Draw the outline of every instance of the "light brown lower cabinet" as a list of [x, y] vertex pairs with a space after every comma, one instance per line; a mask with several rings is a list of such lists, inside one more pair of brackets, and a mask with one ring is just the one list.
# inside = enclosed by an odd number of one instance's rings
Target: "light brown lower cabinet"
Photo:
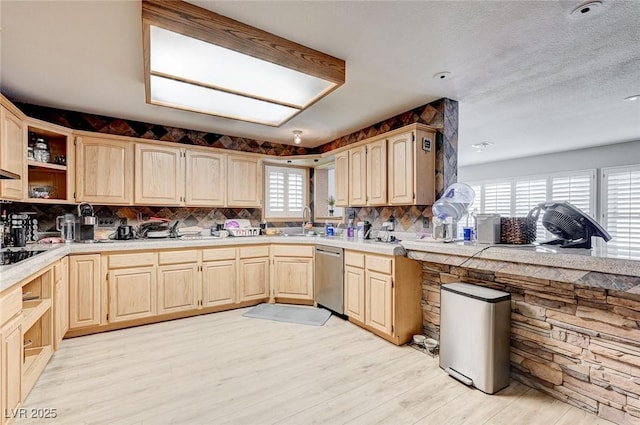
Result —
[[54, 300], [53, 304], [54, 312], [54, 350], [58, 349], [63, 338], [69, 328], [69, 291], [68, 278], [69, 270], [68, 263], [69, 265], [68, 257], [65, 257], [54, 265]]
[[239, 256], [238, 265], [239, 269], [238, 274], [239, 302], [266, 299], [269, 297], [269, 261], [269, 245], [259, 245], [261, 246], [242, 247], [238, 248], [239, 252]]
[[198, 290], [198, 275], [199, 267], [197, 263], [189, 263], [185, 264], [179, 264], [159, 266], [157, 275], [158, 279], [157, 283], [158, 287], [158, 314], [162, 314], [181, 311], [196, 309], [199, 303]]
[[286, 299], [292, 302], [299, 300], [313, 301], [314, 293], [313, 246], [289, 245], [273, 245], [271, 248], [272, 264], [271, 271], [271, 282], [275, 297], [281, 299]]
[[238, 270], [236, 262], [236, 248], [217, 248], [215, 249], [204, 249], [202, 253], [202, 295], [201, 306], [205, 308], [228, 305], [235, 304], [238, 298], [237, 291], [237, 276]]
[[421, 269], [419, 263], [400, 256], [389, 256], [369, 254], [362, 252], [345, 250], [345, 272], [344, 276], [345, 288], [345, 312], [350, 321], [398, 345], [408, 342], [414, 334], [422, 332], [422, 316], [420, 303], [421, 295]]
[[0, 330], [0, 357], [1, 361], [0, 370], [0, 405], [2, 414], [0, 416], [0, 424], [4, 425], [9, 423], [23, 400], [21, 384], [22, 378], [23, 352], [23, 342], [22, 335], [21, 316], [18, 317], [6, 323]]
[[90, 254], [88, 255], [73, 255], [69, 257], [69, 328], [72, 329], [90, 326], [98, 326], [101, 322], [101, 304], [102, 300], [101, 291], [101, 258], [100, 254]]
[[109, 271], [108, 276], [109, 300], [108, 316], [107, 320], [111, 323], [150, 317], [156, 315], [157, 308], [157, 294], [156, 271], [154, 267], [150, 266], [132, 268], [120, 269]]

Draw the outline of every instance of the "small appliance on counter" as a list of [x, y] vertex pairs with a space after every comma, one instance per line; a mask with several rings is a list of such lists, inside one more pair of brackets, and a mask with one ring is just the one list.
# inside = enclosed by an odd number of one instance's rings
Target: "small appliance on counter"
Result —
[[445, 190], [443, 196], [436, 201], [432, 207], [434, 229], [433, 234], [434, 238], [447, 242], [455, 240], [458, 236], [457, 233], [458, 221], [467, 214], [469, 206], [475, 201], [475, 192], [471, 187], [463, 183], [454, 183]]
[[551, 201], [539, 204], [537, 208], [544, 211], [542, 222], [546, 230], [558, 238], [544, 243], [544, 244], [559, 245], [563, 248], [580, 248], [591, 249], [592, 245], [591, 238], [595, 236], [603, 238], [607, 242], [612, 239], [611, 235], [591, 217], [575, 206], [565, 201]]
[[496, 244], [500, 242], [501, 238], [501, 219], [500, 214], [479, 214], [476, 216], [477, 236], [477, 242], [484, 244]]
[[75, 231], [76, 215], [68, 213], [63, 216], [58, 216], [56, 219], [56, 230], [60, 231], [61, 237], [65, 243], [70, 243], [74, 241], [75, 237]]
[[95, 216], [93, 207], [87, 203], [80, 203], [77, 208], [77, 213], [75, 229], [75, 242], [90, 243], [96, 242], [95, 235], [95, 231], [97, 224], [97, 217]]

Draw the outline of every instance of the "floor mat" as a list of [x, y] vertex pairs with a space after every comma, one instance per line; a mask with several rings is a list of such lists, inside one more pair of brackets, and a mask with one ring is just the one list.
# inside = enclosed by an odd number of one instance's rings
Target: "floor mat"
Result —
[[330, 311], [324, 309], [304, 306], [296, 306], [277, 304], [271, 304], [263, 303], [244, 313], [244, 317], [256, 318], [277, 321], [288, 322], [316, 326], [323, 326], [331, 315]]

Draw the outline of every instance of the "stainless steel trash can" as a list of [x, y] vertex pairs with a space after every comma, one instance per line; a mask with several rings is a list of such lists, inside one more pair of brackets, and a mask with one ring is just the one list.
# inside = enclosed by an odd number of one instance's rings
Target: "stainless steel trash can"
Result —
[[510, 335], [510, 301], [511, 297], [509, 293], [488, 288], [464, 283], [453, 283], [441, 285], [440, 349], [439, 366], [453, 377], [486, 393], [492, 394], [509, 385], [510, 379], [509, 367]]

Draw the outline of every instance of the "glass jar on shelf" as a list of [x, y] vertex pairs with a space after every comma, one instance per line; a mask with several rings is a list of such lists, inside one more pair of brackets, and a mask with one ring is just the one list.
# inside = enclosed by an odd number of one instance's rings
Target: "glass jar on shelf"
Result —
[[43, 138], [37, 138], [35, 146], [33, 150], [34, 160], [38, 162], [49, 163], [51, 156], [49, 149], [49, 147]]

